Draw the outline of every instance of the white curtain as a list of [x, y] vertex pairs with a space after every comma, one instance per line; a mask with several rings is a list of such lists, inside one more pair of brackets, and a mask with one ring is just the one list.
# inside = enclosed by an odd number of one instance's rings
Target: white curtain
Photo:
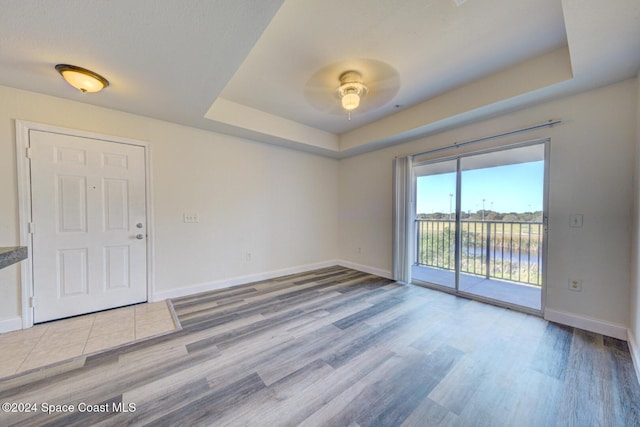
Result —
[[413, 199], [412, 194], [412, 157], [399, 157], [394, 159], [393, 206], [393, 270], [392, 268], [393, 279], [400, 282], [409, 283], [411, 280], [411, 264], [410, 259], [412, 255], [411, 247], [413, 226], [411, 204]]

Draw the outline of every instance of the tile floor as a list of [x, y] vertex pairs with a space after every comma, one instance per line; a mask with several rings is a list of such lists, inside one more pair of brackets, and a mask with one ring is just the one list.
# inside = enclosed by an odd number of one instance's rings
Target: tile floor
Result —
[[140, 304], [37, 325], [29, 329], [0, 334], [0, 377], [8, 376], [65, 360], [115, 347], [135, 341], [169, 332], [176, 329], [172, 314], [166, 301]]

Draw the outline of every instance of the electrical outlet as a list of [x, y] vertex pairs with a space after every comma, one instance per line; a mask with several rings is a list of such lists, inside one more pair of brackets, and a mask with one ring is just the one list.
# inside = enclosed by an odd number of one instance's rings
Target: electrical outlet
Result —
[[357, 250], [356, 250], [359, 255], [362, 251], [361, 252], [361, 247], [357, 247]]
[[245, 255], [245, 259], [248, 263], [249, 262], [252, 260], [252, 254], [250, 252], [246, 252]]
[[574, 279], [569, 279], [569, 286], [568, 286], [570, 290], [580, 292], [582, 289], [582, 280]]
[[199, 217], [197, 213], [184, 213], [183, 216], [183, 222], [186, 223], [198, 223], [199, 221]]

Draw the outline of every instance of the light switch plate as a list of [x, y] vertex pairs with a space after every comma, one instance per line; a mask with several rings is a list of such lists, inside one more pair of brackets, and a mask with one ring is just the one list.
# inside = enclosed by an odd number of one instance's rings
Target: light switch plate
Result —
[[183, 216], [183, 222], [186, 223], [197, 223], [199, 222], [199, 218], [197, 213], [184, 213]]
[[570, 217], [570, 227], [579, 228], [583, 226], [583, 215], [581, 214], [571, 214]]

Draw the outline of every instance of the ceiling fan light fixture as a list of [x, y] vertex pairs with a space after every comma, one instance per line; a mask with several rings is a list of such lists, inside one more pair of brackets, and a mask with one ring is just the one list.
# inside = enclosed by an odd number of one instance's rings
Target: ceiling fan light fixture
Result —
[[350, 111], [354, 110], [359, 107], [360, 101], [360, 96], [356, 93], [348, 93], [343, 96], [341, 100], [342, 106], [345, 110]]
[[109, 82], [105, 78], [94, 72], [77, 66], [66, 64], [57, 64], [55, 68], [67, 82], [67, 83], [83, 92], [98, 92], [109, 86]]
[[339, 79], [341, 83], [337, 90], [340, 98], [342, 106], [346, 111], [351, 112], [359, 107], [361, 98], [365, 96], [368, 92], [368, 87], [361, 82], [361, 74], [355, 71], [347, 71], [340, 75]]

